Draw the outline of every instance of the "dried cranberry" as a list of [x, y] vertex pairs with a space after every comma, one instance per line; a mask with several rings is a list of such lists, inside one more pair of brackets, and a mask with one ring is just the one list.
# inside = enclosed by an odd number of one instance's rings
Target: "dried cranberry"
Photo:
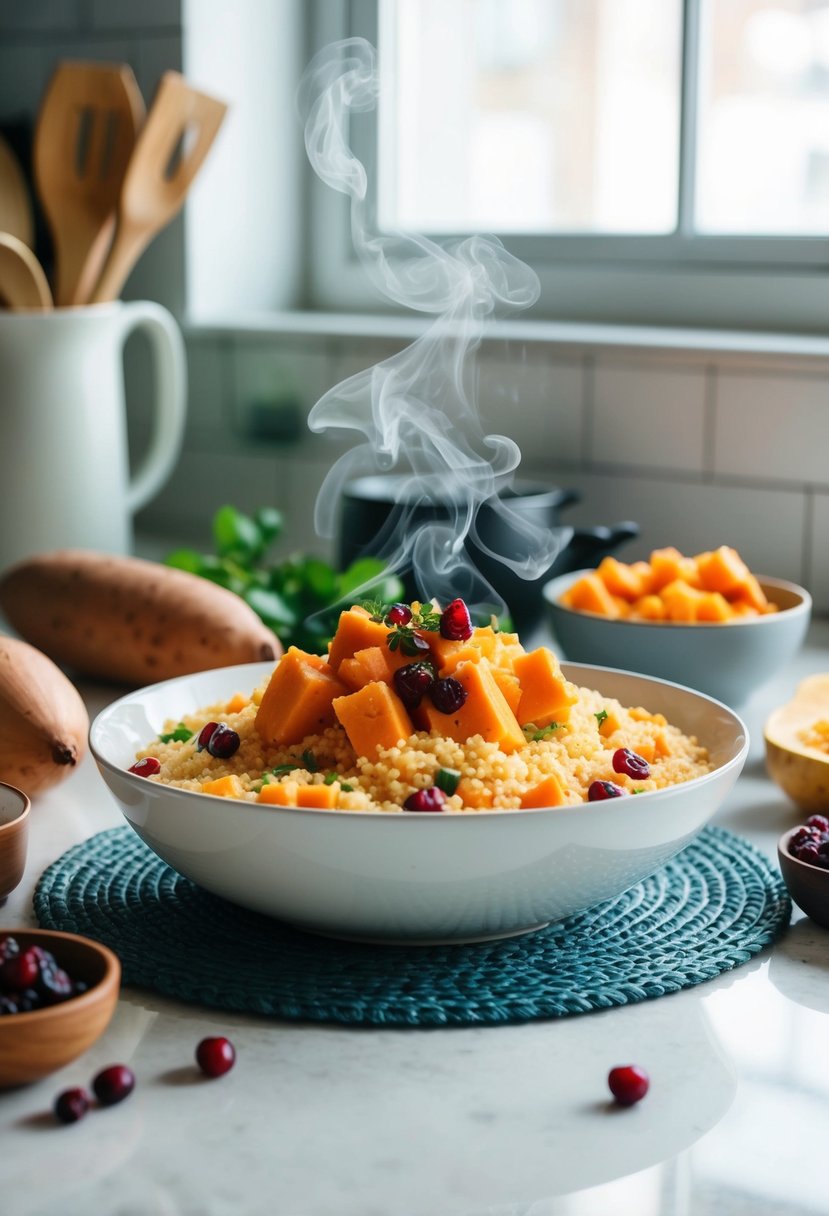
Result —
[[822, 815], [816, 814], [809, 817], [806, 821], [806, 827], [817, 829], [821, 833], [829, 832], [829, 819]]
[[154, 757], [147, 757], [138, 761], [127, 770], [130, 772], [145, 778], [160, 772], [161, 765], [158, 759]]
[[239, 748], [241, 740], [237, 732], [225, 724], [210, 722], [203, 727], [197, 738], [197, 750], [200, 751], [206, 748], [209, 754], [220, 759], [226, 759], [233, 755]]
[[74, 995], [74, 989], [72, 981], [66, 972], [59, 967], [42, 965], [36, 987], [38, 992], [43, 998], [46, 1003], [52, 1004], [65, 1000]]
[[442, 810], [447, 799], [445, 794], [437, 785], [429, 788], [417, 790], [406, 799], [403, 805], [405, 810], [416, 812], [436, 812]]
[[436, 673], [433, 665], [425, 660], [399, 667], [394, 673], [393, 682], [396, 692], [403, 702], [407, 709], [414, 709], [419, 705], [424, 695], [433, 684], [436, 678]]
[[204, 1038], [198, 1045], [196, 1051], [196, 1060], [203, 1073], [210, 1077], [216, 1077], [226, 1074], [233, 1066], [237, 1057], [232, 1043], [224, 1036]]
[[615, 772], [623, 773], [635, 779], [647, 779], [650, 775], [649, 764], [643, 757], [627, 748], [619, 748], [614, 753], [612, 759], [612, 765]]
[[467, 691], [461, 683], [453, 677], [444, 677], [434, 681], [429, 691], [430, 698], [436, 709], [441, 713], [450, 714], [456, 712], [462, 708], [467, 698]]
[[18, 993], [33, 986], [38, 978], [40, 972], [40, 968], [37, 956], [29, 949], [5, 960], [0, 968], [0, 985], [5, 992]]
[[54, 1105], [54, 1114], [59, 1121], [65, 1124], [69, 1124], [79, 1121], [87, 1112], [90, 1105], [90, 1099], [88, 1094], [83, 1088], [77, 1087], [62, 1091], [56, 1099]]
[[473, 630], [469, 610], [463, 599], [454, 599], [446, 608], [441, 615], [440, 622], [440, 635], [450, 640], [466, 640], [472, 636]]
[[92, 1084], [93, 1090], [98, 1101], [103, 1106], [110, 1106], [120, 1102], [130, 1095], [135, 1085], [135, 1078], [131, 1069], [124, 1065], [114, 1064], [100, 1071], [95, 1077]]
[[386, 623], [396, 626], [407, 625], [412, 619], [413, 614], [410, 607], [403, 603], [396, 603], [391, 606], [385, 618]]
[[612, 1068], [608, 1076], [608, 1084], [612, 1094], [618, 1104], [624, 1106], [631, 1106], [638, 1102], [647, 1094], [649, 1087], [649, 1077], [643, 1069], [635, 1065], [628, 1065]]
[[588, 789], [588, 801], [596, 801], [619, 797], [625, 794], [625, 790], [613, 782], [597, 780], [591, 783]]

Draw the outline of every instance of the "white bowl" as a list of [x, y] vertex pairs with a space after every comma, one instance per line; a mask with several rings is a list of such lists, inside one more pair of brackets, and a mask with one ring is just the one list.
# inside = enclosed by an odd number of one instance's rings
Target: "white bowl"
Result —
[[739, 717], [723, 705], [682, 687], [613, 670], [565, 664], [567, 678], [629, 705], [641, 705], [697, 737], [708, 748], [715, 768], [709, 774], [680, 785], [627, 798], [560, 808], [421, 815], [265, 806], [172, 788], [127, 772], [138, 750], [159, 733], [164, 723], [254, 688], [273, 667], [262, 663], [219, 669], [171, 680], [129, 693], [99, 714], [91, 726], [90, 746], [101, 773], [132, 829], [171, 867], [216, 895], [315, 932], [342, 937], [413, 942], [482, 939], [527, 931], [617, 895], [661, 866], [698, 833], [720, 806], [742, 769], [748, 749], [748, 732]]
[[741, 706], [750, 694], [772, 677], [799, 650], [809, 625], [812, 603], [809, 593], [803, 587], [783, 580], [760, 576], [759, 581], [769, 600], [778, 606], [778, 612], [721, 623], [696, 623], [654, 622], [611, 618], [564, 607], [559, 598], [576, 580], [593, 571], [582, 570], [563, 575], [545, 584], [542, 593], [547, 605], [548, 620], [563, 656], [568, 660], [617, 667], [682, 684], [734, 706]]

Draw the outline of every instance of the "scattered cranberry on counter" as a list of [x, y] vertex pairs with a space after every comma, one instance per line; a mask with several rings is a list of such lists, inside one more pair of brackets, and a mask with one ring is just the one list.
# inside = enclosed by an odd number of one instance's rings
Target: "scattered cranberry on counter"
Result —
[[404, 801], [403, 809], [414, 812], [437, 812], [442, 810], [447, 799], [446, 794], [437, 786], [415, 791]]
[[196, 745], [198, 752], [206, 748], [209, 754], [216, 758], [227, 759], [237, 751], [241, 742], [238, 733], [224, 723], [209, 722], [201, 730], [198, 735]]
[[788, 852], [796, 859], [821, 868], [829, 869], [829, 818], [816, 813], [807, 819], [805, 825], [801, 825], [789, 840]]
[[198, 1045], [196, 1051], [196, 1060], [201, 1071], [207, 1076], [213, 1078], [221, 1076], [228, 1072], [234, 1065], [236, 1058], [236, 1054], [234, 1046], [226, 1037], [219, 1036], [204, 1038]]
[[650, 775], [650, 768], [648, 763], [643, 757], [627, 748], [619, 748], [614, 753], [612, 759], [612, 765], [615, 772], [623, 773], [634, 779], [647, 779]]
[[455, 713], [462, 708], [467, 698], [467, 692], [463, 685], [456, 679], [450, 676], [435, 680], [429, 690], [430, 699], [438, 711], [445, 714]]
[[62, 1091], [55, 1100], [53, 1110], [57, 1119], [64, 1124], [69, 1124], [79, 1121], [87, 1112], [90, 1105], [90, 1099], [88, 1093], [83, 1088], [77, 1087]]
[[621, 1106], [631, 1106], [641, 1100], [648, 1093], [650, 1081], [647, 1073], [641, 1068], [635, 1065], [628, 1065], [612, 1068], [608, 1076], [608, 1084], [615, 1101]]
[[147, 757], [138, 761], [127, 770], [137, 775], [144, 777], [155, 775], [160, 772], [161, 765], [158, 759], [154, 757]]
[[99, 1103], [103, 1106], [109, 1106], [117, 1104], [129, 1096], [135, 1086], [135, 1077], [131, 1069], [124, 1065], [114, 1064], [100, 1071], [95, 1077], [92, 1083], [92, 1088]]
[[621, 787], [610, 781], [605, 781], [597, 780], [592, 782], [588, 788], [588, 801], [596, 801], [619, 797], [624, 795], [626, 791]]
[[472, 636], [473, 630], [468, 607], [462, 599], [454, 599], [446, 608], [441, 615], [440, 622], [440, 635], [450, 640], [466, 640]]

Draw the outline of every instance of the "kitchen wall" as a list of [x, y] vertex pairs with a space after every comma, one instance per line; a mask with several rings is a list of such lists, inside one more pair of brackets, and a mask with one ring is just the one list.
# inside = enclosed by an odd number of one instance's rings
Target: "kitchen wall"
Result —
[[[620, 555], [632, 559], [668, 543], [693, 552], [725, 542], [736, 546], [755, 569], [806, 584], [813, 592], [818, 610], [829, 612], [829, 570], [823, 557], [829, 549], [829, 341], [752, 340], [726, 336], [607, 331], [540, 325], [525, 339], [485, 343], [479, 358], [480, 405], [486, 428], [512, 435], [523, 449], [522, 475], [578, 489], [583, 499], [566, 513], [566, 521], [581, 525], [635, 519], [643, 531]], [[305, 426], [306, 411], [330, 385], [400, 348], [402, 340], [371, 333], [338, 332], [335, 322], [317, 334], [301, 333], [288, 321], [266, 333], [210, 329], [187, 331], [190, 378], [189, 414], [184, 452], [168, 485], [138, 519], [140, 544], [159, 547], [181, 540], [209, 545], [209, 516], [225, 501], [250, 509], [268, 502], [283, 507], [289, 524], [282, 548], [304, 547], [329, 555], [331, 545], [314, 537], [312, 511], [321, 478], [340, 449], [337, 438], [311, 435]], [[102, 58], [131, 62], [147, 97], [164, 67], [182, 67], [180, 8], [174, 0], [145, 0], [140, 6], [113, 0], [31, 0], [26, 5], [0, 4], [0, 125], [24, 139], [51, 65], [58, 56]], [[127, 295], [159, 299], [183, 318], [184, 231], [180, 219], [149, 250], [129, 284]], [[138, 338], [128, 351], [130, 430], [135, 459], [147, 435], [148, 365]]]

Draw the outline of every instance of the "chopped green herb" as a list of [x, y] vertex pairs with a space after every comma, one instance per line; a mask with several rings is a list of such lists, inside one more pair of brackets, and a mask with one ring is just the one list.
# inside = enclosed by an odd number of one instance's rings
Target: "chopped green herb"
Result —
[[389, 610], [389, 605], [380, 600], [362, 600], [361, 605], [369, 614], [372, 620], [381, 624]]
[[280, 777], [288, 773], [295, 771], [299, 766], [295, 763], [290, 763], [277, 766], [270, 770], [271, 774], [277, 777]]
[[541, 741], [555, 731], [561, 728], [563, 724], [555, 721], [542, 728], [538, 728], [534, 723], [527, 723], [523, 728], [525, 734], [529, 741]]
[[334, 771], [329, 771], [326, 775], [324, 779], [324, 783], [326, 786], [331, 785], [338, 779], [338, 774]]
[[344, 792], [352, 792], [354, 787], [347, 783], [341, 783], [341, 790]]
[[594, 714], [596, 718], [599, 728], [608, 717], [608, 711], [604, 709]]
[[185, 742], [193, 737], [194, 732], [185, 727], [183, 723], [179, 723], [173, 731], [159, 736], [161, 742], [165, 743], [174, 742]]
[[440, 768], [435, 777], [434, 784], [446, 794], [451, 797], [457, 790], [462, 774], [457, 770], [446, 768]]
[[301, 759], [306, 770], [312, 773], [316, 773], [318, 770], [318, 764], [313, 754], [308, 749], [301, 754]]
[[632, 794], [641, 794], [645, 792], [647, 792], [642, 788], [636, 788], [631, 791]]

